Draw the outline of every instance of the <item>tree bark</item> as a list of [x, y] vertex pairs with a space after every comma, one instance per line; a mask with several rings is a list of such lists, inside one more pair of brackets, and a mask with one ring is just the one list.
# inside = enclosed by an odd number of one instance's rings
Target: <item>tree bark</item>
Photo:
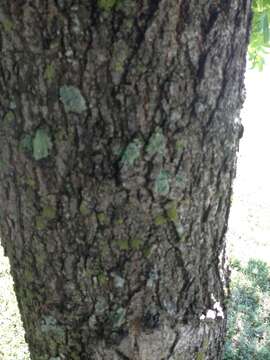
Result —
[[5, 251], [10, 260], [15, 288], [32, 360], [121, 360], [182, 360], [221, 359], [226, 325], [227, 272], [225, 262], [225, 239], [240, 127], [238, 118], [243, 99], [243, 78], [250, 22], [250, 0], [211, 1], [201, 0], [102, 0], [14, 1], [2, 0], [0, 7], [1, 37], [0, 92], [1, 138], [0, 163], [1, 237]]

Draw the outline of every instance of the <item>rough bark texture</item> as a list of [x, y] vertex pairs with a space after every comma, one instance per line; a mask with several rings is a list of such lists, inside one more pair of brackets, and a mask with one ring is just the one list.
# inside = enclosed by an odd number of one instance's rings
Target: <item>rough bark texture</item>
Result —
[[1, 237], [6, 253], [10, 259], [16, 292], [32, 360], [113, 360], [181, 360], [221, 359], [226, 319], [226, 272], [224, 264], [224, 235], [226, 231], [240, 126], [237, 120], [242, 102], [243, 77], [250, 19], [250, 0], [211, 1], [205, 0], [98, 0], [18, 1], [2, 0], [0, 7], [1, 38], [0, 83], [0, 133], [1, 139], [0, 162]]

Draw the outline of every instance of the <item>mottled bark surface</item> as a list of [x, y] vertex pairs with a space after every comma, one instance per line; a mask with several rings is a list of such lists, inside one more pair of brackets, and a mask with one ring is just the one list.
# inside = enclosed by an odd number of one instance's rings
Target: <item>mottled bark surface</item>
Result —
[[227, 287], [224, 260], [224, 241], [230, 204], [231, 185], [235, 170], [235, 161], [240, 129], [237, 119], [242, 102], [243, 77], [250, 19], [250, 0], [213, 1], [201, 0], [104, 0], [14, 1], [2, 0], [0, 7], [0, 43], [1, 49], [0, 72], [0, 135], [1, 139], [0, 162], [1, 237], [6, 253], [10, 259], [17, 297], [33, 360], [119, 360], [182, 360], [221, 359], [226, 319], [225, 303]]

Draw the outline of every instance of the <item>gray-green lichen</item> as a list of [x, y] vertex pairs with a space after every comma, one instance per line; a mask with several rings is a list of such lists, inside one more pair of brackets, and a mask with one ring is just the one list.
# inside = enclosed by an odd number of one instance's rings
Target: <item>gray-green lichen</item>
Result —
[[79, 89], [73, 86], [69, 86], [65, 85], [60, 88], [59, 95], [60, 93], [60, 99], [64, 106], [66, 112], [72, 112], [80, 114], [86, 110], [87, 109], [86, 102]]
[[33, 146], [32, 137], [28, 134], [26, 135], [22, 138], [20, 142], [20, 146], [21, 150], [29, 152], [32, 152]]
[[79, 207], [80, 213], [84, 216], [86, 216], [91, 214], [91, 210], [89, 209], [88, 204], [87, 202], [83, 200], [80, 205], [80, 209]]
[[146, 150], [149, 155], [160, 154], [164, 154], [166, 145], [166, 141], [161, 129], [159, 128], [150, 138]]
[[14, 98], [12, 97], [9, 104], [9, 108], [12, 110], [15, 110], [17, 106], [16, 107], [16, 102]]
[[125, 283], [125, 279], [120, 276], [116, 274], [112, 274], [112, 275], [114, 279], [114, 284], [116, 288], [123, 288]]
[[157, 226], [166, 224], [168, 220], [164, 215], [160, 214], [159, 214], [155, 217], [154, 221]]
[[170, 220], [175, 222], [177, 219], [177, 206], [176, 202], [173, 201], [169, 203], [166, 207], [167, 210], [166, 211], [167, 216], [169, 219]]
[[45, 69], [44, 75], [45, 79], [49, 81], [50, 82], [52, 81], [55, 76], [55, 68], [53, 64], [48, 64]]
[[52, 332], [56, 335], [63, 337], [65, 336], [65, 330], [58, 324], [56, 319], [54, 317], [50, 316], [44, 316], [41, 321], [41, 331], [44, 333]]
[[129, 243], [128, 239], [120, 239], [122, 240], [118, 240], [117, 243], [118, 246], [120, 250], [124, 251], [128, 251], [129, 249]]
[[57, 210], [55, 207], [51, 206], [45, 206], [42, 211], [40, 215], [36, 217], [36, 227], [38, 230], [42, 230], [45, 229], [49, 221], [53, 220], [56, 216], [57, 214]]
[[110, 318], [113, 328], [117, 328], [121, 327], [124, 323], [125, 322], [126, 310], [124, 308], [120, 307], [118, 309], [111, 314]]
[[35, 159], [36, 160], [40, 160], [49, 156], [49, 153], [52, 147], [52, 143], [49, 135], [45, 129], [38, 129], [35, 134], [35, 136], [33, 142], [33, 155]]
[[132, 238], [130, 241], [131, 248], [135, 250], [139, 250], [142, 246], [143, 244], [141, 239], [136, 238]]
[[129, 144], [128, 145], [124, 151], [124, 152], [121, 159], [122, 164], [126, 164], [130, 166], [133, 166], [136, 159], [137, 160], [140, 156], [140, 152], [142, 144], [141, 144], [140, 140], [136, 139]]
[[155, 181], [155, 185], [154, 189], [156, 193], [163, 195], [167, 195], [170, 189], [169, 178], [169, 174], [167, 171], [163, 170], [161, 170]]
[[7, 32], [7, 33], [13, 30], [14, 24], [10, 19], [5, 19], [1, 21], [5, 32]]
[[3, 119], [4, 123], [6, 126], [10, 126], [14, 123], [15, 119], [15, 116], [13, 112], [12, 111], [8, 111], [4, 116]]
[[108, 11], [112, 10], [121, 0], [98, 0], [98, 4], [99, 8], [103, 10]]

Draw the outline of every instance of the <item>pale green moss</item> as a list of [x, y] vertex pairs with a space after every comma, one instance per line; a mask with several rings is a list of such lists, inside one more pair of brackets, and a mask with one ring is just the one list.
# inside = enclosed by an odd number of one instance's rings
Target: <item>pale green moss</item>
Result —
[[53, 64], [48, 64], [45, 69], [44, 76], [44, 78], [50, 82], [52, 81], [55, 76], [55, 68]]
[[56, 208], [55, 208], [51, 206], [47, 206], [43, 208], [42, 213], [42, 217], [48, 220], [53, 220], [56, 216], [56, 212], [57, 212]]
[[80, 114], [86, 110], [87, 110], [86, 102], [79, 89], [75, 87], [65, 85], [60, 88], [59, 94], [60, 92], [60, 99], [64, 106], [66, 112], [72, 112]]
[[208, 339], [206, 337], [203, 342], [203, 350], [206, 351], [208, 349], [209, 343]]
[[119, 240], [118, 239], [117, 244], [120, 249], [121, 250], [125, 251], [129, 250], [129, 243], [127, 239], [123, 240]]
[[90, 215], [91, 213], [90, 209], [88, 207], [86, 202], [84, 201], [82, 201], [82, 202], [79, 209], [81, 214], [85, 216]]
[[178, 151], [182, 151], [184, 147], [184, 145], [182, 141], [181, 140], [177, 140], [175, 145], [175, 149]]
[[14, 24], [10, 19], [4, 19], [2, 22], [3, 27], [5, 32], [11, 32], [13, 30]]
[[108, 219], [105, 213], [101, 212], [103, 213], [99, 213], [96, 215], [97, 217], [98, 222], [102, 225], [104, 225], [108, 223]]
[[57, 336], [64, 337], [65, 335], [65, 330], [58, 324], [56, 319], [53, 317], [49, 315], [47, 316], [43, 316], [42, 320], [41, 321], [41, 331], [44, 333], [52, 332]]
[[9, 111], [4, 115], [3, 120], [5, 125], [8, 126], [12, 125], [15, 119], [15, 116], [13, 112], [11, 111]]
[[34, 178], [33, 178], [29, 176], [28, 176], [26, 177], [25, 178], [25, 183], [31, 188], [35, 190], [36, 188], [37, 190], [37, 184]]
[[196, 360], [204, 360], [205, 358], [205, 356], [203, 352], [198, 352], [196, 355]]
[[37, 216], [36, 219], [36, 226], [37, 230], [44, 230], [46, 228], [47, 224], [46, 218], [45, 220], [42, 216]]
[[45, 252], [40, 251], [37, 255], [37, 253], [35, 254], [35, 258], [37, 265], [39, 268], [39, 269], [44, 266], [47, 262], [47, 257]]
[[32, 137], [28, 134], [26, 135], [21, 139], [20, 144], [20, 149], [23, 151], [32, 152], [33, 146]]
[[108, 11], [112, 10], [119, 2], [121, 0], [98, 0], [98, 4], [99, 8], [103, 10]]
[[151, 137], [149, 140], [149, 143], [146, 148], [147, 153], [152, 156], [152, 155], [157, 154], [164, 154], [166, 145], [165, 137], [164, 136], [161, 129], [158, 129]]
[[4, 170], [7, 164], [6, 163], [6, 162], [1, 159], [0, 162], [0, 170]]
[[144, 247], [142, 251], [144, 257], [149, 257], [151, 253], [151, 247], [148, 245]]
[[130, 244], [132, 249], [137, 250], [139, 250], [141, 248], [142, 244], [142, 240], [137, 238], [133, 238], [132, 240], [131, 238]]
[[121, 218], [117, 218], [115, 221], [116, 224], [118, 225], [122, 225], [124, 222], [125, 221]]
[[97, 275], [97, 279], [99, 284], [102, 286], [103, 286], [107, 285], [109, 280], [107, 274], [103, 273], [101, 273]]
[[157, 225], [162, 225], [166, 224], [167, 220], [167, 218], [166, 218], [161, 214], [160, 214], [156, 216], [154, 220], [156, 226]]
[[24, 273], [24, 278], [26, 281], [27, 282], [32, 282], [34, 278], [33, 273], [33, 271], [27, 270], [25, 270]]
[[130, 143], [126, 148], [122, 156], [121, 161], [124, 164], [126, 164], [130, 166], [133, 166], [135, 161], [140, 157], [141, 142], [137, 139], [136, 139]]
[[57, 212], [57, 209], [51, 206], [45, 206], [42, 211], [40, 215], [36, 217], [36, 227], [38, 230], [42, 230], [46, 228], [49, 221], [53, 220], [56, 216]]
[[182, 185], [183, 181], [183, 179], [180, 175], [176, 175], [175, 179], [176, 185]]
[[124, 308], [120, 307], [118, 309], [111, 314], [110, 318], [113, 328], [118, 328], [122, 326], [124, 324], [126, 315], [126, 310]]
[[14, 98], [12, 97], [9, 104], [9, 108], [12, 110], [15, 110], [17, 106], [16, 107], [16, 102]]
[[163, 170], [162, 169], [156, 179], [154, 188], [156, 193], [163, 195], [167, 195], [170, 189], [169, 180], [169, 174], [167, 171]]
[[176, 221], [177, 219], [177, 211], [176, 202], [171, 202], [168, 206], [166, 212], [166, 213], [168, 217], [171, 221]]
[[35, 159], [36, 160], [40, 160], [45, 158], [49, 156], [49, 153], [52, 147], [52, 143], [49, 135], [45, 129], [38, 129], [35, 134], [35, 136], [33, 142], [33, 155]]

